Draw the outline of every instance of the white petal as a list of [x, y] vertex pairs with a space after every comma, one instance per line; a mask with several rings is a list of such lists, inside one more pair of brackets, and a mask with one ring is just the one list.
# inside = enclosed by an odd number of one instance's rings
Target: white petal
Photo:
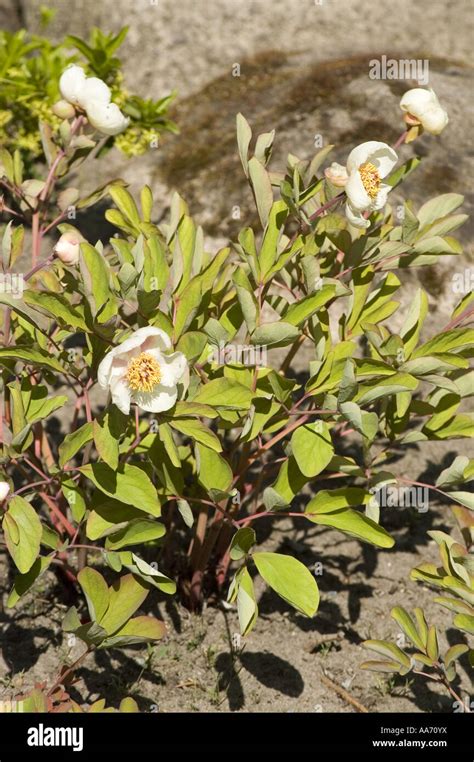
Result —
[[187, 366], [187, 361], [185, 356], [180, 352], [177, 352], [167, 355], [162, 354], [159, 360], [161, 372], [161, 379], [160, 384], [167, 387], [173, 387], [179, 382], [185, 371]]
[[367, 141], [355, 147], [350, 153], [347, 159], [346, 165], [348, 173], [350, 174], [357, 169], [360, 165], [365, 163], [369, 160], [369, 156], [382, 146], [386, 145], [378, 141]]
[[10, 490], [10, 486], [8, 482], [2, 481], [0, 483], [0, 501], [4, 500], [8, 494]]
[[345, 207], [345, 213], [350, 224], [355, 227], [362, 228], [367, 228], [370, 224], [369, 220], [365, 219], [357, 210], [353, 210], [350, 204], [348, 202]]
[[156, 348], [162, 351], [168, 351], [173, 346], [170, 338], [166, 332], [159, 328], [154, 326], [147, 326], [147, 327], [140, 329], [136, 332], [144, 337], [144, 341], [142, 351], [148, 351]]
[[78, 100], [82, 108], [87, 109], [89, 102], [94, 101], [105, 104], [110, 103], [111, 97], [111, 90], [105, 82], [96, 77], [90, 77], [85, 80], [80, 92]]
[[86, 76], [84, 70], [79, 66], [75, 65], [71, 65], [62, 74], [59, 81], [59, 89], [64, 99], [77, 106], [79, 102], [78, 98], [86, 80]]
[[385, 184], [381, 184], [377, 196], [374, 201], [372, 205], [372, 210], [378, 210], [382, 209], [385, 205], [387, 201], [388, 193], [392, 190], [392, 186]]
[[363, 211], [371, 207], [371, 199], [364, 187], [359, 171], [357, 170], [350, 175], [345, 187], [346, 194], [351, 206], [356, 210]]
[[137, 392], [133, 393], [132, 399], [139, 407], [148, 412], [161, 412], [170, 409], [175, 403], [177, 399], [177, 391], [176, 387], [166, 387], [159, 385], [154, 388], [154, 390], [148, 393], [142, 392]]
[[[99, 365], [97, 373], [97, 379], [100, 386], [105, 389], [109, 386], [113, 363], [117, 363], [118, 357], [121, 353], [123, 344], [113, 348], [102, 360]], [[121, 364], [125, 364], [125, 358], [122, 358]]]
[[166, 350], [172, 347], [171, 341], [167, 334], [162, 330], [153, 326], [146, 326], [137, 330], [117, 347], [113, 349], [114, 355], [127, 355], [135, 350], [139, 350], [139, 352], [146, 352], [155, 347]]
[[439, 104], [438, 106], [434, 106], [424, 112], [420, 120], [424, 129], [428, 132], [434, 135], [440, 134], [449, 122], [448, 114]]
[[358, 146], [351, 151], [347, 160], [347, 169], [350, 174], [363, 164], [369, 162], [374, 164], [378, 170], [381, 178], [386, 177], [398, 161], [398, 157], [395, 151], [385, 143], [378, 141], [369, 141]]
[[94, 128], [103, 134], [108, 135], [114, 135], [118, 134], [126, 129], [129, 123], [129, 119], [124, 116], [117, 105], [113, 103], [106, 104], [99, 101], [89, 99], [87, 102], [87, 116], [90, 123]]
[[122, 376], [121, 378], [115, 380], [113, 384], [111, 384], [110, 389], [113, 403], [126, 415], [128, 415], [130, 411], [131, 396], [130, 389]]
[[438, 103], [438, 100], [433, 90], [421, 88], [415, 88], [406, 92], [403, 96], [400, 102], [400, 107], [403, 111], [411, 114], [419, 118], [425, 110]]

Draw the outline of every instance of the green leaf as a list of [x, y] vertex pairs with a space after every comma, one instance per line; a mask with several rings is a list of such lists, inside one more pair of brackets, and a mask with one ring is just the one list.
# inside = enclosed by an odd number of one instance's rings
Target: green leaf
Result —
[[117, 550], [124, 547], [148, 542], [163, 537], [166, 532], [164, 524], [146, 519], [137, 519], [131, 521], [128, 525], [107, 536], [106, 540], [105, 547], [109, 549]]
[[334, 284], [326, 284], [318, 291], [303, 298], [299, 301], [291, 304], [283, 315], [284, 321], [293, 325], [300, 325], [303, 323], [335, 296], [336, 288]]
[[281, 200], [271, 204], [270, 210], [261, 248], [258, 257], [258, 263], [262, 276], [266, 276], [271, 269], [278, 255], [278, 245], [286, 219], [288, 215], [288, 208], [285, 202]]
[[226, 460], [213, 450], [200, 444], [196, 444], [196, 450], [197, 468], [199, 481], [206, 490], [217, 489], [226, 492], [231, 485], [233, 477], [232, 469]]
[[273, 484], [264, 490], [264, 504], [268, 510], [277, 510], [290, 505], [291, 501], [297, 495], [309, 479], [300, 470], [293, 455], [286, 461], [282, 463], [277, 478]]
[[177, 507], [180, 514], [187, 527], [192, 527], [194, 523], [194, 516], [190, 505], [187, 500], [183, 499], [179, 499], [177, 502]]
[[154, 485], [146, 473], [136, 466], [125, 464], [115, 471], [104, 463], [95, 463], [83, 466], [79, 470], [103, 493], [121, 502], [157, 517], [161, 515], [161, 506]]
[[119, 556], [124, 566], [131, 571], [134, 575], [138, 576], [148, 584], [153, 586], [165, 593], [172, 596], [176, 591], [176, 583], [157, 569], [146, 562], [134, 553], [129, 551], [120, 551]]
[[289, 604], [308, 617], [312, 617], [316, 613], [319, 603], [319, 593], [315, 578], [306, 567], [296, 559], [290, 556], [266, 552], [254, 553], [252, 557], [260, 574], [270, 587]]
[[141, 220], [134, 200], [130, 193], [125, 188], [111, 184], [109, 187], [109, 192], [115, 204], [122, 214], [132, 227], [139, 229], [141, 224]]
[[297, 339], [300, 334], [298, 328], [290, 323], [280, 320], [280, 321], [264, 324], [255, 329], [251, 337], [252, 344], [276, 347], [280, 347], [288, 345]]
[[238, 113], [236, 119], [237, 135], [237, 139], [240, 159], [246, 176], [248, 177], [248, 152], [252, 134], [250, 126], [244, 116], [240, 113]]
[[94, 317], [102, 324], [117, 314], [117, 306], [115, 298], [111, 291], [109, 283], [110, 279], [110, 273], [103, 255], [95, 248], [87, 243], [82, 243], [80, 247], [81, 251], [80, 260], [80, 266], [86, 294]]
[[243, 567], [238, 574], [238, 582], [237, 603], [240, 631], [242, 635], [247, 635], [253, 627], [256, 621], [258, 614], [258, 608], [255, 597], [253, 582], [246, 567]]
[[401, 607], [394, 607], [391, 611], [391, 616], [399, 625], [405, 634], [415, 646], [423, 652], [425, 651], [426, 645], [424, 641], [421, 637], [415, 624], [406, 610]]
[[91, 423], [86, 423], [79, 428], [69, 434], [66, 435], [63, 441], [59, 446], [58, 450], [59, 454], [59, 464], [62, 469], [70, 459], [88, 442], [92, 440], [93, 436], [93, 428]]
[[149, 588], [141, 579], [137, 579], [133, 574], [127, 574], [114, 582], [109, 589], [109, 605], [105, 614], [99, 621], [100, 625], [104, 628], [109, 635], [116, 633], [130, 618], [141, 605], [144, 601], [148, 594]]
[[382, 548], [389, 548], [393, 547], [395, 541], [381, 526], [366, 515], [352, 509], [340, 510], [322, 513], [322, 514], [309, 512], [307, 507], [305, 513], [312, 522], [323, 525], [333, 527], [355, 538]]
[[433, 624], [429, 629], [426, 644], [426, 649], [428, 657], [434, 661], [437, 661], [439, 656], [439, 649], [436, 628]]
[[248, 554], [251, 548], [256, 542], [256, 535], [254, 529], [251, 527], [241, 527], [233, 536], [230, 548], [230, 558], [235, 561], [240, 560]]
[[262, 227], [266, 226], [273, 203], [273, 193], [270, 178], [268, 173], [260, 162], [253, 156], [248, 163], [248, 169], [249, 177], [254, 193], [258, 212]]
[[453, 619], [453, 623], [455, 626], [471, 635], [474, 635], [474, 616], [469, 615], [465, 614], [457, 614]]
[[432, 199], [422, 205], [418, 212], [417, 216], [420, 223], [420, 228], [423, 228], [431, 224], [440, 218], [444, 217], [452, 212], [456, 209], [463, 203], [464, 199], [462, 195], [454, 193], [447, 193]]
[[[100, 648], [121, 647], [160, 640], [166, 635], [166, 627], [164, 623], [150, 616], [140, 616], [131, 619], [122, 627], [115, 632], [112, 637], [108, 637], [101, 643]], [[126, 709], [121, 709], [121, 711], [139, 711], [131, 708]]]
[[93, 420], [93, 431], [94, 443], [100, 456], [105, 462], [109, 466], [114, 470], [118, 468], [119, 458], [119, 448], [118, 443], [111, 432], [109, 426], [109, 416], [107, 414], [101, 424], [98, 420]]
[[195, 419], [183, 420], [173, 419], [175, 420], [170, 421], [170, 426], [193, 440], [208, 447], [216, 452], [222, 452], [222, 446], [218, 437], [200, 421]]
[[105, 615], [109, 606], [109, 589], [105, 580], [99, 572], [89, 567], [85, 567], [79, 573], [77, 578], [85, 596], [91, 620], [99, 622]]
[[34, 507], [20, 496], [15, 496], [9, 501], [8, 508], [3, 519], [3, 526], [7, 547], [13, 560], [19, 571], [23, 574], [29, 572], [39, 555], [42, 532], [42, 525]]
[[6, 603], [7, 608], [11, 608], [15, 606], [19, 599], [31, 588], [34, 583], [46, 570], [49, 566], [52, 560], [52, 556], [39, 556], [31, 567], [28, 572], [16, 575], [14, 582]]
[[407, 654], [394, 644], [381, 640], [366, 640], [361, 644], [365, 647], [391, 659], [394, 659], [406, 667], [410, 667], [411, 662]]
[[357, 403], [353, 402], [344, 402], [339, 405], [340, 410], [344, 418], [351, 424], [353, 428], [365, 437], [370, 443], [374, 440], [377, 434], [378, 428], [378, 415], [374, 412], [368, 412], [361, 409]]
[[469, 646], [466, 644], [458, 644], [449, 648], [446, 652], [443, 659], [445, 667], [448, 668], [451, 664], [462, 656], [469, 651]]
[[326, 423], [322, 421], [317, 421], [305, 424], [297, 428], [294, 432], [291, 439], [292, 451], [299, 468], [304, 475], [308, 477], [313, 477], [322, 472], [332, 459], [334, 452], [330, 433]]
[[4, 347], [0, 348], [0, 363], [4, 360], [8, 360], [23, 361], [24, 363], [39, 367], [43, 367], [61, 373], [66, 372], [62, 365], [52, 356], [44, 354], [41, 350], [36, 350], [24, 347], [14, 346], [16, 347]]
[[249, 409], [252, 397], [252, 391], [239, 383], [233, 380], [225, 378], [217, 378], [201, 386], [198, 392], [192, 401], [192, 404], [197, 404], [208, 405], [212, 407], [222, 407], [226, 409]]

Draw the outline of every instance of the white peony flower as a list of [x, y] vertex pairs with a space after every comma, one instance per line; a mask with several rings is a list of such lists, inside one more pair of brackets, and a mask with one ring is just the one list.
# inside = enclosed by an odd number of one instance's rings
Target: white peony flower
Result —
[[113, 103], [106, 104], [102, 102], [93, 100], [88, 102], [87, 109], [87, 117], [91, 125], [100, 132], [106, 135], [115, 135], [126, 129], [129, 123], [129, 119], [123, 115], [118, 106]]
[[327, 180], [337, 187], [345, 187], [348, 179], [348, 174], [346, 168], [342, 165], [336, 162], [332, 162], [330, 166], [323, 171]]
[[71, 64], [62, 74], [59, 84], [61, 93], [64, 99], [71, 104], [84, 110], [91, 125], [97, 130], [105, 135], [115, 135], [126, 129], [129, 123], [129, 119], [123, 115], [118, 106], [111, 102], [111, 90], [104, 81], [96, 77], [86, 77], [83, 68]]
[[170, 409], [175, 404], [178, 395], [177, 384], [182, 383], [186, 388], [189, 381], [189, 370], [186, 357], [180, 352], [168, 352], [172, 347], [171, 340], [165, 332], [157, 327], [147, 326], [134, 332], [132, 336], [110, 351], [101, 362], [98, 369], [98, 383], [102, 388], [110, 390], [113, 403], [125, 414], [129, 414], [131, 402], [148, 412], [160, 412]]
[[96, 77], [91, 77], [86, 79], [78, 95], [78, 103], [86, 112], [90, 104], [97, 103], [101, 103], [106, 105], [110, 103], [111, 99], [111, 91], [107, 84], [102, 80]]
[[346, 209], [346, 215], [350, 223], [357, 227], [368, 227], [370, 223], [364, 216], [363, 212], [370, 212], [384, 208], [391, 187], [381, 181], [390, 173], [398, 159], [396, 152], [385, 143], [376, 141], [368, 141], [358, 146], [351, 151], [347, 160], [347, 168], [348, 178], [345, 188], [347, 198]]
[[431, 89], [415, 88], [406, 92], [403, 96], [400, 102], [400, 107], [406, 114], [405, 120], [409, 125], [420, 124], [426, 132], [436, 135], [440, 134], [449, 122], [448, 114], [440, 104], [435, 92]]
[[10, 491], [10, 486], [8, 482], [2, 481], [0, 481], [0, 502], [2, 502], [7, 496]]
[[66, 69], [61, 76], [59, 82], [59, 87], [61, 94], [65, 100], [75, 105], [79, 105], [79, 97], [86, 80], [86, 76], [84, 70], [79, 66], [73, 64]]
[[59, 259], [66, 265], [74, 265], [79, 262], [80, 244], [84, 239], [78, 232], [68, 231], [61, 235], [61, 236], [54, 248], [54, 252]]

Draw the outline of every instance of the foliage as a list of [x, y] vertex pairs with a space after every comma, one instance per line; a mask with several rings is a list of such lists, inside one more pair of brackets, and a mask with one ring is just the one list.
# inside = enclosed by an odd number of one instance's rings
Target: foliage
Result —
[[[474, 335], [467, 325], [474, 310], [472, 293], [460, 298], [447, 325], [426, 340], [427, 295], [420, 288], [407, 311], [393, 298], [402, 286], [396, 272], [429, 265], [462, 249], [452, 234], [464, 221], [459, 194], [446, 193], [416, 208], [406, 201], [403, 221], [388, 206], [366, 212], [367, 229], [354, 229], [340, 210], [345, 194], [322, 173], [331, 146], [304, 161], [291, 153], [283, 170], [269, 169], [275, 132], [254, 137], [243, 115], [237, 117], [238, 149], [260, 219], [260, 230], [243, 227], [237, 240], [215, 252], [207, 251], [202, 228], [195, 223], [184, 200], [174, 193], [166, 219], [158, 224], [151, 190], [145, 185], [136, 201], [119, 178], [83, 198], [67, 179], [79, 164], [95, 156], [99, 141], [80, 117], [56, 124], [49, 109], [57, 97], [57, 80], [66, 61], [65, 49], [19, 35], [3, 37], [3, 67], [29, 116], [20, 118], [2, 153], [3, 214], [11, 218], [3, 232], [3, 282], [19, 271], [26, 229], [31, 225], [32, 268], [22, 275], [23, 293], [2, 289], [4, 347], [0, 349], [3, 390], [2, 477], [9, 493], [3, 503], [2, 530], [16, 575], [7, 606], [16, 606], [46, 570], [57, 570], [82, 600], [67, 611], [62, 628], [86, 644], [81, 659], [93, 650], [152, 642], [166, 635], [163, 622], [139, 613], [149, 593], [176, 594], [193, 610], [199, 610], [206, 597], [226, 595], [236, 605], [242, 634], [248, 634], [258, 618], [255, 574], [301, 615], [314, 617], [319, 605], [318, 584], [307, 566], [295, 556], [259, 549], [259, 521], [297, 520], [336, 529], [344, 535], [387, 551], [394, 546], [379, 499], [383, 488], [419, 484], [390, 470], [391, 453], [410, 444], [469, 437], [473, 422], [463, 403], [472, 393], [471, 357]], [[437, 531], [443, 568], [422, 565], [414, 577], [440, 586], [450, 596], [439, 600], [456, 612], [456, 626], [468, 630], [473, 582], [464, 547]], [[154, 125], [160, 106], [123, 96], [116, 50], [125, 33], [113, 39], [95, 31], [89, 44], [68, 38], [88, 62], [89, 71], [108, 81], [141, 132]], [[418, 650], [415, 660], [386, 643], [368, 643], [389, 657], [390, 668], [407, 673], [417, 659], [450, 680], [453, 652], [438, 661], [436, 634], [415, 611], [416, 626], [401, 609], [394, 614]], [[70, 211], [86, 209], [105, 197], [114, 205], [104, 215], [118, 232], [109, 242], [85, 241], [71, 223]], [[461, 487], [473, 477], [473, 462], [461, 456], [428, 489], [447, 496], [465, 512], [472, 508], [472, 496]], [[38, 142], [25, 145], [19, 137], [32, 134], [38, 115], [47, 173], [43, 181], [30, 174], [28, 160], [38, 156]], [[312, 354], [304, 380], [297, 379], [290, 366], [303, 344]], [[41, 244], [56, 227], [62, 235], [51, 256], [40, 262]], [[418, 162], [410, 159], [387, 178], [391, 187], [402, 183]], [[52, 438], [48, 423], [54, 415], [70, 422], [65, 412], [74, 409], [69, 428]], [[90, 401], [97, 380], [105, 391], [97, 404]], [[42, 116], [31, 106], [41, 93]]]
[[120, 59], [115, 54], [126, 38], [127, 28], [123, 28], [117, 35], [105, 34], [95, 27], [88, 42], [72, 35], [59, 44], [54, 44], [44, 36], [27, 34], [24, 30], [13, 33], [0, 30], [0, 144], [11, 152], [21, 151], [23, 161], [31, 166], [33, 162], [43, 159], [44, 130], [60, 130], [62, 120], [54, 114], [51, 107], [60, 97], [58, 84], [60, 76], [69, 63], [78, 62], [85, 64], [88, 74], [101, 78], [111, 87], [114, 99], [131, 119], [129, 127], [123, 134], [107, 141], [107, 147], [115, 145], [127, 155], [138, 155], [145, 152], [163, 131], [177, 129], [166, 117], [166, 111], [172, 96], [167, 96], [156, 101], [130, 94], [125, 88]]
[[[362, 645], [383, 657], [377, 661], [371, 660], [361, 663], [362, 668], [380, 671], [395, 672], [403, 676], [411, 672], [442, 683], [455, 699], [458, 710], [465, 711], [471, 710], [453, 689], [452, 684], [457, 678], [456, 662], [467, 654], [470, 665], [474, 665], [474, 650], [468, 647], [465, 634], [472, 636], [474, 632], [474, 579], [472, 559], [469, 554], [474, 539], [472, 514], [465, 507], [457, 506], [453, 510], [461, 530], [462, 542], [457, 542], [448, 534], [436, 530], [428, 533], [438, 545], [441, 567], [426, 562], [412, 570], [411, 578], [434, 587], [440, 587], [450, 595], [434, 597], [433, 601], [453, 613], [452, 629], [456, 632], [457, 643], [450, 645], [441, 656], [437, 630], [434, 625], [428, 626], [424, 612], [421, 608], [415, 608], [412, 616], [403, 608], [395, 607], [390, 614], [400, 627], [414, 653], [408, 654], [405, 648], [384, 640], [367, 640]], [[443, 482], [452, 472], [452, 468], [444, 472]]]

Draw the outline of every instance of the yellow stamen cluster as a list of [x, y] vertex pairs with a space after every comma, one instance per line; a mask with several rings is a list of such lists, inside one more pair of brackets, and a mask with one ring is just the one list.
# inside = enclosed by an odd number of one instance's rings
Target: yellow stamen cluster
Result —
[[127, 368], [126, 378], [129, 386], [133, 391], [147, 392], [151, 392], [156, 385], [160, 382], [162, 376], [160, 366], [156, 359], [146, 352], [142, 352], [139, 356], [131, 360]]
[[381, 183], [381, 179], [377, 168], [372, 163], [368, 162], [363, 164], [359, 167], [359, 171], [363, 185], [367, 193], [372, 200], [376, 199]]

